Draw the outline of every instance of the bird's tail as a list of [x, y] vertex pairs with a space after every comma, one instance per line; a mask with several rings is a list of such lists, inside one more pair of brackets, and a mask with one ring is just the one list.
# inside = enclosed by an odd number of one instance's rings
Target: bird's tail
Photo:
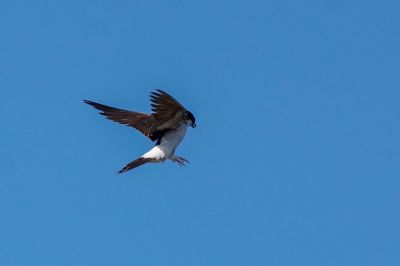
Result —
[[151, 161], [153, 159], [149, 158], [140, 157], [135, 160], [129, 163], [122, 169], [118, 172], [120, 174], [124, 172], [128, 171], [132, 169], [147, 163]]

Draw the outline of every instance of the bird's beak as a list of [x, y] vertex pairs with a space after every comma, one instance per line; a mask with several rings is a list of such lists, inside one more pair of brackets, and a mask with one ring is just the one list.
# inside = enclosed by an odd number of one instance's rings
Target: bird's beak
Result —
[[191, 126], [194, 128], [196, 128], [197, 125], [195, 123]]

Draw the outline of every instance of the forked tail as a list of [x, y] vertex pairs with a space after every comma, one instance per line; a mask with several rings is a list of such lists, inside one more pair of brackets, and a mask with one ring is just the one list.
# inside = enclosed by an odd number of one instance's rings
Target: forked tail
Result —
[[153, 159], [149, 158], [146, 158], [140, 157], [135, 160], [129, 163], [122, 169], [118, 172], [120, 174], [124, 172], [128, 171], [132, 169], [147, 163], [151, 161]]

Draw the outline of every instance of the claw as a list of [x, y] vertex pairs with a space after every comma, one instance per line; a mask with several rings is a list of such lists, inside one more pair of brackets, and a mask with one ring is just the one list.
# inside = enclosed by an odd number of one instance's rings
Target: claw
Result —
[[189, 161], [182, 157], [177, 157], [173, 159], [173, 162], [177, 162], [180, 166], [186, 166], [186, 163], [189, 163]]

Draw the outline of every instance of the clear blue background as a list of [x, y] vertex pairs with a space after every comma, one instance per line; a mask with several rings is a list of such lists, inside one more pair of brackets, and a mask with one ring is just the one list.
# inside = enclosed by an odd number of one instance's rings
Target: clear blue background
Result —
[[[400, 82], [399, 73], [400, 21], [398, 1], [291, 0], [259, 1], [129, 1], [125, 0], [93, 1], [17, 1], [0, 2], [0, 57], [0, 265], [230, 265], [330, 265], [335, 266], [400, 265], [400, 141]], [[81, 101], [85, 98], [122, 108], [150, 112], [148, 94], [155, 88], [166, 89], [197, 116], [198, 128], [190, 130], [177, 152], [192, 162], [185, 169], [168, 161], [162, 165], [147, 165], [121, 175], [115, 172], [154, 145], [134, 130], [108, 121]]]

